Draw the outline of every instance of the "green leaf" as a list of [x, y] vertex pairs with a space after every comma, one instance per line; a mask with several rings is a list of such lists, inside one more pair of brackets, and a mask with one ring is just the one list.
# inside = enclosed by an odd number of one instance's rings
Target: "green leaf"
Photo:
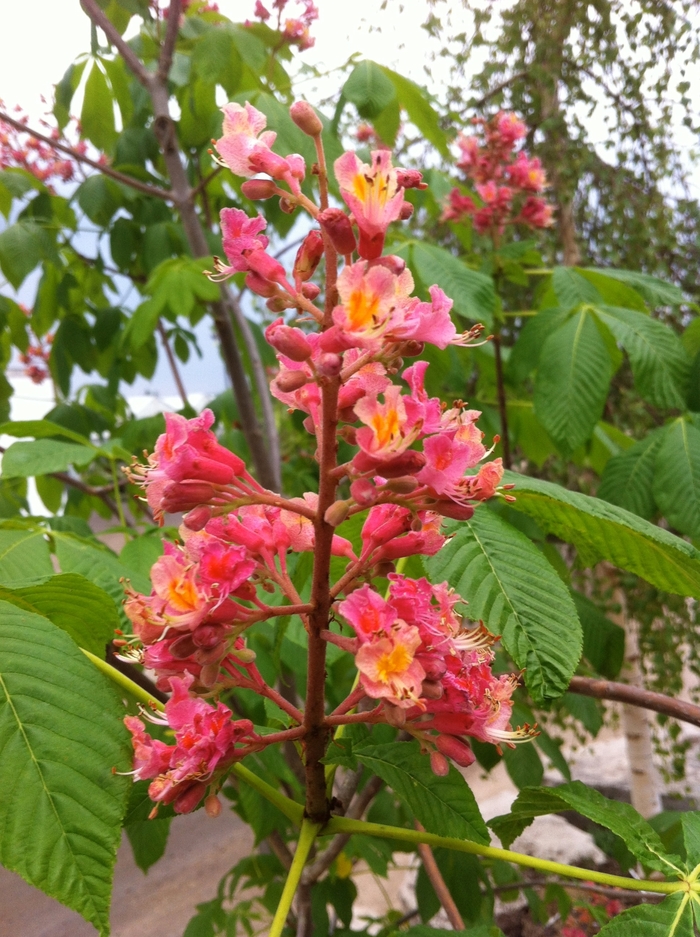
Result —
[[19, 599], [22, 606], [46, 618], [71, 636], [78, 646], [103, 659], [107, 643], [113, 638], [115, 629], [120, 626], [120, 620], [110, 596], [83, 577], [75, 574], [54, 576], [45, 582], [12, 590], [0, 589], [0, 599], [14, 604], [15, 598]]
[[700, 862], [700, 812], [696, 811], [683, 813], [681, 819], [683, 834], [683, 838], [688, 864], [691, 869]]
[[576, 272], [582, 276], [592, 284], [598, 292], [605, 303], [610, 305], [638, 311], [648, 315], [649, 311], [641, 295], [630, 286], [615, 278], [609, 277], [598, 271], [576, 267]]
[[700, 430], [693, 424], [681, 417], [672, 423], [664, 435], [657, 455], [653, 489], [656, 502], [671, 526], [695, 538], [700, 538]]
[[625, 635], [624, 629], [610, 621], [593, 602], [580, 593], [571, 592], [583, 630], [583, 655], [597, 672], [613, 681], [618, 675], [624, 659]]
[[595, 308], [595, 313], [607, 326], [615, 337], [628, 353], [638, 392], [655, 406], [685, 409], [685, 398], [690, 366], [690, 361], [680, 340], [670, 327], [642, 313], [617, 307], [600, 305]]
[[593, 284], [573, 267], [554, 267], [551, 280], [552, 287], [559, 303], [563, 308], [570, 310], [582, 304], [594, 304], [602, 301], [602, 297]]
[[445, 157], [449, 159], [449, 149], [446, 135], [442, 129], [438, 115], [429, 102], [427, 93], [411, 80], [384, 66], [379, 66], [381, 70], [393, 83], [400, 106], [405, 110], [410, 120], [427, 140]]
[[700, 552], [691, 544], [623, 509], [583, 494], [566, 490], [561, 486], [508, 471], [504, 473], [504, 483], [514, 483], [516, 500], [511, 507], [532, 517], [542, 529], [576, 546], [584, 565], [591, 565], [604, 559], [622, 569], [635, 573], [660, 589], [685, 596], [700, 597]]
[[48, 578], [54, 574], [46, 533], [43, 530], [0, 528], [0, 584], [7, 586], [17, 586], [33, 580]]
[[436, 283], [454, 302], [454, 312], [469, 319], [482, 322], [488, 327], [492, 324], [495, 301], [495, 292], [493, 282], [490, 277], [466, 267], [459, 259], [443, 248], [431, 244], [414, 241], [402, 246], [398, 253], [405, 256], [404, 252], [410, 249], [410, 265], [426, 289]]
[[694, 937], [696, 932], [693, 923], [692, 901], [688, 894], [681, 893], [669, 896], [658, 905], [641, 905], [628, 909], [617, 915], [600, 930], [600, 937]]
[[682, 291], [677, 287], [648, 274], [632, 271], [595, 268], [585, 268], [591, 272], [602, 274], [607, 278], [613, 278], [632, 287], [652, 307], [668, 305], [674, 306], [682, 304], [684, 300]]
[[21, 437], [31, 436], [37, 439], [50, 437], [61, 436], [85, 446], [91, 445], [90, 440], [85, 436], [68, 428], [48, 420], [38, 420], [13, 421], [0, 424], [0, 434]]
[[[457, 932], [465, 937], [504, 937], [503, 932], [495, 925], [482, 924]], [[429, 926], [421, 924], [400, 932], [403, 937], [444, 937], [445, 929], [437, 929]]]
[[163, 856], [167, 845], [172, 818], [156, 818], [158, 819], [137, 821], [124, 826], [131, 846], [136, 865], [145, 873]]
[[129, 780], [112, 772], [128, 770], [131, 758], [127, 732], [122, 724], [123, 708], [116, 694], [65, 633], [43, 618], [0, 601], [0, 782], [4, 794], [0, 802], [0, 863], [21, 875], [26, 881], [80, 913], [104, 935], [109, 935], [109, 908], [113, 870], [121, 834], [121, 820], [127, 801]]
[[680, 868], [680, 858], [667, 854], [657, 833], [629, 804], [609, 800], [595, 790], [577, 780], [554, 788], [527, 788], [520, 793], [512, 805], [510, 813], [493, 819], [488, 823], [507, 849], [535, 817], [572, 809], [620, 837], [635, 857], [648, 867], [668, 874]]
[[110, 151], [116, 141], [117, 135], [115, 126], [113, 100], [111, 91], [104, 74], [96, 62], [93, 63], [85, 85], [83, 104], [80, 117], [82, 135], [92, 142], [99, 150]]
[[82, 575], [110, 595], [117, 608], [121, 611], [124, 598], [124, 586], [120, 580], [129, 579], [137, 591], [147, 594], [151, 591], [150, 581], [147, 576], [141, 575], [123, 565], [113, 552], [93, 541], [83, 540], [66, 533], [55, 532], [53, 536], [56, 555], [62, 572]]
[[569, 454], [589, 438], [601, 417], [614, 369], [608, 345], [593, 317], [587, 311], [580, 311], [572, 316], [546, 339], [542, 348], [534, 393], [535, 413], [555, 443], [564, 454]]
[[653, 483], [656, 460], [668, 428], [663, 426], [653, 431], [625, 452], [612, 457], [606, 464], [597, 493], [599, 498], [624, 508], [648, 520], [652, 518], [657, 509], [653, 493]]
[[72, 465], [82, 467], [93, 461], [97, 453], [94, 447], [85, 446], [53, 439], [40, 439], [29, 442], [15, 442], [7, 449], [2, 458], [2, 477], [27, 477], [55, 472], [64, 472]]
[[700, 351], [700, 316], [691, 321], [680, 337], [683, 345], [690, 357], [695, 358]]
[[158, 303], [152, 299], [148, 299], [137, 307], [129, 319], [122, 335], [122, 343], [125, 347], [129, 347], [135, 351], [142, 347], [153, 335], [157, 326], [162, 310], [162, 303]]
[[489, 840], [488, 833], [471, 790], [459, 772], [452, 765], [446, 777], [436, 777], [431, 770], [429, 759], [421, 753], [419, 742], [412, 741], [360, 747], [353, 750], [353, 754], [374, 773], [381, 777], [410, 808], [428, 831], [439, 835], [456, 837], [486, 844]]
[[526, 536], [488, 509], [479, 507], [471, 520], [458, 524], [455, 536], [425, 564], [434, 581], [445, 579], [469, 604], [468, 615], [475, 620], [482, 619], [489, 630], [502, 636], [504, 646], [518, 667], [525, 668], [525, 678], [529, 691], [538, 700], [560, 696], [566, 689], [580, 658], [582, 647], [581, 629], [573, 602], [566, 587], [541, 552]]
[[46, 254], [47, 233], [36, 223], [28, 220], [21, 220], [3, 230], [0, 234], [0, 268], [7, 279], [14, 288], [18, 289], [30, 272], [35, 269]]
[[79, 187], [76, 193], [79, 205], [90, 220], [101, 227], [106, 227], [113, 216], [123, 203], [122, 193], [118, 186], [109, 178], [98, 173], [87, 178]]
[[125, 544], [119, 556], [120, 562], [138, 575], [148, 577], [151, 568], [159, 557], [163, 554], [163, 543], [160, 537], [151, 535], [135, 536]]
[[510, 377], [517, 383], [524, 381], [538, 365], [546, 338], [567, 320], [568, 314], [566, 309], [554, 306], [543, 309], [534, 316], [528, 319], [511, 351], [507, 364], [507, 371]]
[[397, 96], [396, 88], [380, 66], [368, 59], [357, 64], [343, 86], [342, 93], [346, 99], [355, 105], [360, 116], [366, 119], [371, 119], [378, 116]]

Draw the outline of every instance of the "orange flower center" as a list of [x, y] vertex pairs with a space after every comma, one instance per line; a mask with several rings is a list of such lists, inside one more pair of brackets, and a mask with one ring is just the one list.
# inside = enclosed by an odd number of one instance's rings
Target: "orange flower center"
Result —
[[412, 656], [406, 646], [398, 644], [388, 653], [382, 655], [377, 662], [376, 667], [377, 680], [382, 683], [389, 684], [393, 678], [402, 675], [410, 665], [412, 661]]

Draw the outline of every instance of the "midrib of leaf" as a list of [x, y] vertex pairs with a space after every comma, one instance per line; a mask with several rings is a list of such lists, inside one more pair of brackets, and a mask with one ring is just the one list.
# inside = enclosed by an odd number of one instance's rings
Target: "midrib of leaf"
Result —
[[671, 925], [669, 933], [669, 937], [673, 937], [679, 925], [687, 904], [690, 899], [690, 893], [686, 893], [683, 897], [677, 913]]
[[[489, 556], [487, 551], [478, 534], [470, 523], [469, 527], [487, 562], [498, 584], [507, 604], [515, 618], [519, 628], [527, 640], [528, 645], [535, 655], [535, 657], [539, 660], [537, 653], [533, 647], [521, 618], [509, 598], [508, 593], [501, 578], [498, 574]], [[540, 674], [540, 679], [543, 684], [546, 682], [542, 676], [542, 668], [538, 667]]]
[[18, 729], [29, 753], [30, 758], [34, 765], [44, 791], [56, 819], [60, 833], [74, 861], [74, 866], [83, 884], [83, 890], [89, 900], [96, 919], [101, 921], [103, 917], [101, 912], [95, 905], [89, 888], [82, 873], [78, 859], [72, 848], [70, 841], [66, 834], [63, 823], [57, 809], [50, 791], [47, 785], [41, 768], [25, 731], [23, 723], [16, 709], [4, 679], [0, 671], [0, 685], [17, 724]]
[[572, 399], [572, 391], [577, 353], [586, 316], [586, 312], [581, 312], [574, 337], [572, 348], [572, 353], [571, 357], [569, 379], [567, 389], [567, 405], [568, 409], [572, 409], [571, 397]]

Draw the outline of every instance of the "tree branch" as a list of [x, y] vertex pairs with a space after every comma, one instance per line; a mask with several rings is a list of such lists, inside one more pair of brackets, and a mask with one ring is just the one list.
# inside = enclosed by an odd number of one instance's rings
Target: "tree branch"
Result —
[[150, 91], [153, 85], [154, 75], [146, 68], [103, 11], [95, 0], [80, 0], [81, 6], [92, 22], [102, 30], [108, 40], [118, 51], [131, 71], [143, 86]]
[[700, 706], [651, 691], [618, 682], [584, 677], [574, 676], [571, 680], [569, 687], [570, 692], [595, 698], [621, 702], [648, 709], [679, 720], [700, 727]]
[[471, 100], [468, 104], [469, 107], [479, 111], [490, 99], [496, 96], [510, 85], [523, 78], [527, 77], [529, 73], [526, 69], [510, 77], [494, 87], [479, 99], [475, 101]]
[[184, 407], [186, 409], [190, 406], [185, 388], [165, 329], [159, 317], [157, 325], [157, 330], [160, 336], [174, 379]]
[[162, 45], [158, 65], [157, 78], [163, 84], [167, 83], [179, 30], [179, 23], [181, 11], [181, 0], [171, 0], [168, 12], [167, 25], [165, 38]]
[[[418, 843], [417, 849], [422, 861], [424, 869], [453, 929], [462, 932], [465, 928], [465, 924], [440, 871], [430, 846], [424, 843]], [[414, 823], [416, 829], [424, 832], [424, 828], [417, 819]]]
[[5, 123], [20, 131], [25, 132], [31, 136], [70, 156], [74, 159], [97, 170], [101, 173], [115, 180], [147, 195], [169, 201], [173, 201], [173, 192], [140, 181], [88, 157], [66, 144], [61, 143], [13, 118], [4, 111], [0, 111], [0, 121]]

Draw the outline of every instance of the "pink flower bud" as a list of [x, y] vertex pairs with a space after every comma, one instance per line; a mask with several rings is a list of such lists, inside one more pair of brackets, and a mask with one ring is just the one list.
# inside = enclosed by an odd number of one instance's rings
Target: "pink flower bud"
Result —
[[339, 208], [328, 208], [318, 214], [317, 220], [330, 239], [334, 247], [339, 254], [345, 255], [350, 254], [355, 250], [357, 242], [349, 217]]
[[307, 282], [303, 283], [301, 292], [304, 297], [312, 301], [316, 299], [319, 295], [321, 290], [319, 286], [314, 283]]
[[[211, 484], [193, 479], [187, 479], [181, 482], [177, 481], [170, 481], [164, 487], [162, 497], [162, 509], [169, 513], [177, 513], [183, 511], [188, 511], [201, 505], [205, 505], [214, 498], [216, 492]], [[229, 474], [226, 480], [231, 480]]]
[[430, 510], [434, 511], [442, 516], [458, 520], [470, 520], [474, 513], [474, 507], [471, 505], [464, 505], [448, 500], [444, 500], [436, 503], [430, 506]]
[[173, 808], [176, 813], [181, 814], [192, 812], [197, 806], [205, 795], [206, 791], [207, 785], [199, 782], [194, 782], [178, 795], [173, 802]]
[[449, 762], [439, 751], [432, 751], [430, 754], [430, 763], [431, 769], [436, 776], [441, 777], [447, 776], [449, 773]]
[[438, 700], [442, 698], [444, 692], [442, 684], [438, 681], [428, 680], [424, 680], [422, 684], [421, 693], [421, 697], [432, 700]]
[[426, 458], [423, 453], [413, 450], [409, 450], [387, 461], [380, 461], [361, 451], [353, 458], [353, 464], [358, 472], [374, 471], [385, 478], [394, 478], [418, 472], [425, 464]]
[[246, 256], [249, 269], [265, 280], [280, 284], [286, 288], [286, 272], [281, 263], [269, 255], [263, 250], [255, 250]]
[[414, 212], [414, 206], [410, 202], [404, 201], [401, 208], [399, 216], [400, 220], [409, 220]]
[[272, 197], [276, 194], [277, 186], [272, 180], [252, 179], [244, 182], [241, 187], [242, 193], [248, 198], [252, 200], [265, 200]]
[[274, 349], [291, 360], [301, 362], [306, 360], [312, 355], [312, 348], [304, 334], [300, 329], [291, 327], [284, 324], [283, 320], [279, 318], [265, 329], [265, 338]]
[[245, 279], [246, 286], [253, 292], [258, 295], [265, 297], [275, 297], [277, 293], [278, 289], [276, 285], [261, 277], [257, 273], [249, 272]]
[[316, 230], [312, 230], [305, 238], [300, 247], [296, 255], [293, 271], [294, 278], [303, 281], [309, 280], [315, 271], [324, 253], [324, 247], [323, 238], [320, 231]]
[[385, 255], [370, 263], [370, 266], [380, 266], [384, 267], [398, 277], [406, 268], [406, 263], [404, 259], [395, 255]]
[[422, 173], [417, 170], [409, 170], [401, 168], [396, 168], [396, 179], [398, 187], [407, 188], [426, 189], [429, 185], [422, 181]]
[[377, 489], [369, 479], [361, 478], [352, 482], [350, 486], [350, 494], [357, 504], [363, 507], [369, 507], [376, 502], [378, 495]]
[[267, 300], [266, 306], [272, 313], [279, 313], [284, 311], [290, 307], [291, 303], [281, 296], [275, 296]]
[[475, 761], [475, 757], [471, 748], [464, 742], [454, 736], [446, 735], [439, 735], [436, 740], [436, 746], [442, 754], [449, 758], [462, 767], [467, 767]]
[[205, 811], [209, 817], [216, 818], [221, 814], [222, 809], [222, 805], [217, 795], [212, 793], [206, 798], [204, 806]]
[[290, 108], [290, 115], [295, 124], [307, 135], [311, 137], [316, 137], [321, 134], [323, 127], [322, 122], [311, 105], [304, 101], [296, 101]]
[[290, 393], [302, 387], [310, 380], [308, 375], [304, 371], [298, 370], [284, 370], [275, 379], [275, 383], [278, 389], [284, 393]]
[[201, 504], [185, 515], [183, 522], [186, 528], [193, 531], [198, 531], [203, 529], [212, 516], [211, 508]]
[[408, 494], [412, 492], [417, 488], [419, 483], [413, 476], [407, 475], [388, 480], [384, 487], [390, 491], [399, 494]]
[[316, 366], [318, 373], [326, 377], [334, 377], [338, 375], [342, 369], [342, 358], [339, 354], [331, 352], [325, 352], [318, 356]]

